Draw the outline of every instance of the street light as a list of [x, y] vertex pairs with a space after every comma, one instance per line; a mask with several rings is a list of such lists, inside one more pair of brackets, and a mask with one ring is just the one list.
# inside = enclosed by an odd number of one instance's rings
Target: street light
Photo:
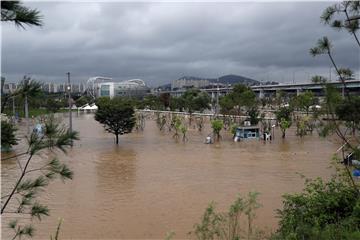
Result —
[[[69, 132], [72, 133], [72, 108], [71, 93], [70, 76], [70, 72], [67, 73], [68, 80], [68, 84], [67, 88], [68, 92], [69, 110]], [[73, 146], [73, 142], [71, 139], [71, 146]]]
[[293, 85], [295, 82], [295, 75], [296, 71], [297, 70], [293, 71]]
[[307, 75], [308, 73], [308, 78], [310, 78], [310, 73], [303, 70], [306, 70], [304, 69], [296, 69], [298, 70], [293, 70], [292, 74], [293, 72], [293, 84], [295, 84], [295, 73], [299, 72], [300, 71], [304, 71]]
[[273, 132], [272, 136], [272, 140], [276, 139], [275, 138], [275, 134], [274, 130], [276, 126], [277, 125], [272, 125], [272, 134]]
[[215, 115], [219, 114], [218, 113], [219, 103], [219, 90], [220, 92], [219, 83], [219, 78], [217, 78], [217, 91], [216, 106]]

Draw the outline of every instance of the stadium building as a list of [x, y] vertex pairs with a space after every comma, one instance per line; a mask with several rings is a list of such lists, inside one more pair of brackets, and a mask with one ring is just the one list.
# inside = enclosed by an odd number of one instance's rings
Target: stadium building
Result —
[[90, 82], [88, 85], [88, 90], [92, 90], [94, 97], [102, 97], [106, 96], [111, 98], [116, 97], [125, 97], [142, 98], [148, 93], [150, 89], [146, 85], [144, 81], [140, 79], [133, 79], [119, 82], [111, 81], [113, 80], [110, 78], [96, 77], [91, 79], [95, 80]]

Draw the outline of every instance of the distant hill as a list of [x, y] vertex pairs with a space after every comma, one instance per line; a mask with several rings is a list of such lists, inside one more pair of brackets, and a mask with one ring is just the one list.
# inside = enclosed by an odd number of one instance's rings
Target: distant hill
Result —
[[205, 78], [190, 76], [184, 76], [178, 79], [179, 80], [210, 80], [208, 81], [217, 80], [214, 78]]
[[169, 84], [165, 84], [157, 87], [158, 89], [165, 90], [171, 90], [171, 83], [167, 83]]
[[[226, 75], [219, 78], [219, 83], [226, 84], [230, 84], [232, 85], [240, 83], [246, 85], [250, 86], [255, 85], [260, 85], [260, 82], [256, 80], [241, 76], [237, 75]], [[217, 78], [215, 81], [211, 81], [213, 82], [217, 82]]]
[[238, 84], [238, 83], [250, 86], [255, 85], [259, 85], [260, 83], [259, 81], [249, 78], [238, 75], [230, 74], [231, 75], [227, 75], [219, 77], [219, 79], [215, 78], [205, 78], [190, 76], [184, 76], [178, 79], [193, 80], [208, 80], [213, 83], [217, 83], [218, 82], [222, 84], [229, 84], [231, 85]]
[[[243, 85], [251, 86], [263, 84], [264, 85], [275, 85], [279, 83], [277, 82], [270, 82], [270, 81], [261, 83], [260, 81], [238, 75], [231, 74], [229, 75], [222, 76], [218, 78], [206, 78], [191, 76], [184, 76], [178, 79], [179, 80], [195, 80], [193, 81], [202, 80], [208, 80], [211, 84], [215, 84], [218, 83], [224, 85], [245, 84]], [[163, 90], [171, 90], [171, 83], [167, 84], [165, 84], [158, 87], [156, 88], [159, 88]]]

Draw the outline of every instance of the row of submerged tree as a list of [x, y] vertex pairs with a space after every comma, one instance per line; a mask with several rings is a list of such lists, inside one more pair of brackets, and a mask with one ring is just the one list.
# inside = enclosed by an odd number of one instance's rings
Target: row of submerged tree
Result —
[[[222, 129], [229, 130], [234, 134], [237, 127], [241, 126], [245, 120], [249, 121], [252, 125], [257, 125], [260, 123], [263, 133], [271, 133], [274, 124], [280, 127], [282, 133], [282, 137], [285, 138], [287, 129], [291, 127], [294, 123], [296, 127], [296, 135], [302, 137], [313, 132], [316, 124], [322, 124], [318, 118], [324, 114], [324, 110], [320, 107], [319, 99], [315, 97], [313, 93], [309, 91], [303, 92], [296, 96], [287, 95], [280, 91], [273, 99], [267, 98], [269, 102], [278, 104], [269, 106], [271, 105], [266, 104], [261, 107], [262, 100], [257, 99], [255, 94], [252, 89], [246, 86], [238, 84], [234, 86], [233, 90], [228, 94], [220, 98], [219, 102], [221, 114], [215, 114], [210, 117], [213, 134], [218, 140]], [[126, 134], [132, 131], [133, 127], [137, 130], [144, 130], [146, 117], [137, 110], [145, 109], [154, 111], [157, 125], [162, 132], [165, 129], [176, 132], [173, 138], [177, 138], [181, 132], [183, 141], [188, 139], [186, 135], [189, 128], [197, 128], [200, 132], [204, 127], [205, 121], [205, 117], [200, 114], [193, 113], [202, 113], [206, 110], [211, 109], [211, 100], [207, 93], [201, 91], [196, 89], [189, 89], [181, 97], [146, 96], [143, 101], [136, 99], [115, 97], [111, 99], [105, 97], [97, 99], [96, 103], [99, 109], [94, 118], [104, 124], [107, 131], [115, 134], [118, 144], [118, 135]], [[167, 105], [160, 99], [181, 103], [176, 109], [167, 108], [167, 110], [173, 110], [181, 113], [176, 113], [172, 111], [164, 112]], [[271, 113], [272, 121], [265, 117], [265, 113]], [[324, 88], [332, 88], [324, 83]], [[127, 115], [123, 115], [126, 108]], [[220, 121], [222, 126], [219, 131]], [[320, 77], [316, 76], [314, 81]], [[128, 108], [134, 109], [130, 112]]]

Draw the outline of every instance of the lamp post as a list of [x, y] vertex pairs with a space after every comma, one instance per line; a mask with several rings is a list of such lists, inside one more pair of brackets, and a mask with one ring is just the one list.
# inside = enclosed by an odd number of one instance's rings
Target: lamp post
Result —
[[275, 130], [276, 125], [272, 125], [272, 140], [276, 139], [275, 138], [275, 133], [274, 128]]
[[292, 74], [293, 72], [293, 84], [297, 83], [296, 82], [296, 73], [300, 71], [303, 71], [305, 69], [295, 69], [297, 70], [293, 70]]
[[293, 71], [293, 85], [295, 82], [295, 75], [296, 71]]
[[12, 96], [12, 102], [13, 114], [14, 120], [15, 118], [16, 113], [15, 106], [15, 96]]
[[[71, 93], [70, 76], [70, 72], [67, 73], [68, 80], [68, 84], [67, 88], [68, 92], [69, 110], [69, 132], [72, 133], [72, 108]], [[72, 139], [71, 141], [71, 147], [73, 144]]]
[[217, 78], [217, 89], [216, 102], [216, 106], [215, 115], [219, 114], [218, 113], [219, 107], [219, 94], [220, 90], [219, 85], [219, 78]]

